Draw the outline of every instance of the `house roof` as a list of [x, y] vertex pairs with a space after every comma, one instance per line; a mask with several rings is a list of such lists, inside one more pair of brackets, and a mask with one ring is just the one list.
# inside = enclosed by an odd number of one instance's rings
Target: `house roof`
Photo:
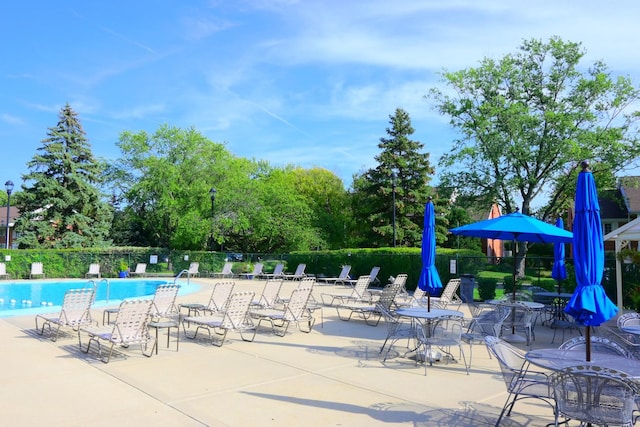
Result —
[[624, 177], [621, 177], [619, 181], [619, 186], [621, 194], [625, 203], [630, 214], [636, 214], [640, 213], [640, 176], [628, 176]]
[[603, 219], [628, 218], [628, 212], [626, 208], [626, 204], [621, 192], [617, 189], [613, 190], [606, 190], [600, 191], [600, 195], [599, 200], [601, 216]]
[[612, 231], [604, 236], [604, 241], [613, 240], [640, 241], [640, 218], [636, 218], [630, 222]]

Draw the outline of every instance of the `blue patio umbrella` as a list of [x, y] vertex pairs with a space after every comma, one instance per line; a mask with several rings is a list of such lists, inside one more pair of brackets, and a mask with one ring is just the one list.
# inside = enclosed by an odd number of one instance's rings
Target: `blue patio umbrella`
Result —
[[[554, 262], [551, 275], [558, 283], [558, 293], [562, 292], [561, 291], [561, 282], [567, 279], [567, 276], [565, 260], [565, 243], [554, 243]], [[556, 227], [564, 230], [564, 226], [562, 218], [558, 218], [556, 222]]]
[[573, 234], [570, 232], [521, 213], [517, 212], [490, 219], [477, 222], [454, 228], [450, 230], [453, 234], [457, 235], [502, 240], [510, 240], [514, 242], [512, 249], [513, 257], [513, 298], [515, 301], [516, 293], [516, 280], [517, 274], [515, 242], [558, 243], [572, 242]]
[[418, 287], [427, 293], [427, 307], [430, 311], [430, 295], [438, 290], [442, 288], [442, 283], [437, 270], [435, 266], [436, 252], [435, 212], [433, 203], [430, 197], [428, 202], [425, 204], [424, 225], [422, 240], [421, 254], [422, 262], [422, 267], [418, 283]]
[[578, 176], [575, 201], [575, 214], [573, 226], [573, 247], [574, 263], [577, 286], [571, 298], [565, 308], [565, 312], [573, 317], [580, 324], [586, 327], [586, 360], [590, 362], [590, 327], [600, 325], [616, 315], [618, 308], [607, 296], [601, 284], [604, 270], [604, 248], [603, 231], [600, 216], [600, 209], [593, 174], [589, 171], [587, 162], [582, 162], [582, 170]]

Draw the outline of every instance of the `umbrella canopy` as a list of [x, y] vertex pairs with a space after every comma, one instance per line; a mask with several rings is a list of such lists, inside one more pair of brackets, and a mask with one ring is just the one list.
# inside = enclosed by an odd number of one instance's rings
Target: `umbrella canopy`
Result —
[[525, 242], [544, 243], [568, 243], [572, 241], [573, 237], [572, 233], [519, 212], [515, 212], [492, 219], [485, 220], [454, 228], [450, 230], [453, 234], [474, 237], [503, 240], [512, 240]]
[[[503, 244], [501, 240], [487, 239], [487, 255], [490, 263], [497, 263], [499, 259], [503, 257]], [[501, 211], [499, 206], [497, 203], [493, 203], [488, 219], [492, 219], [497, 218], [501, 216]]]
[[[567, 276], [565, 260], [565, 243], [554, 243], [554, 262], [551, 275], [553, 279], [558, 280], [558, 289], [560, 293], [560, 282], [567, 279]], [[556, 227], [564, 230], [564, 226], [562, 218], [558, 218], [556, 222]]]
[[606, 295], [601, 285], [604, 269], [604, 244], [603, 233], [600, 216], [600, 209], [593, 175], [588, 169], [588, 164], [584, 161], [582, 165], [583, 170], [579, 174], [577, 182], [575, 204], [575, 214], [573, 226], [574, 236], [573, 240], [574, 262], [577, 286], [572, 297], [565, 308], [565, 312], [574, 317], [577, 322], [587, 327], [587, 360], [590, 360], [590, 347], [589, 326], [598, 326], [616, 315], [618, 309]]
[[418, 287], [429, 294], [433, 293], [442, 287], [442, 283], [435, 265], [436, 253], [435, 211], [431, 197], [425, 205], [424, 226], [422, 240], [421, 256], [422, 260], [422, 268], [418, 283]]
[[[450, 230], [453, 234], [465, 236], [484, 238], [527, 242], [546, 243], [560, 243], [572, 241], [573, 237], [572, 233], [519, 212], [515, 212], [492, 219], [489, 219], [454, 228]], [[513, 280], [513, 292], [515, 297], [516, 289], [516, 280], [515, 250], [513, 250], [514, 265]]]

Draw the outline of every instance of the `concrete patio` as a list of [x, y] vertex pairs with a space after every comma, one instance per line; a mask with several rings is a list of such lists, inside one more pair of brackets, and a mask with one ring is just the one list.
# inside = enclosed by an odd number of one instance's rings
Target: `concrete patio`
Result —
[[[291, 327], [285, 337], [275, 337], [267, 327], [260, 327], [254, 342], [243, 342], [237, 333], [231, 332], [221, 349], [204, 339], [188, 340], [181, 333], [180, 348], [176, 351], [174, 338], [167, 350], [165, 331], [160, 332], [158, 355], [148, 358], [141, 355], [138, 347], [122, 350], [107, 364], [100, 363], [95, 354], [80, 353], [76, 334], [62, 334], [57, 343], [35, 334], [34, 315], [0, 318], [0, 340], [2, 344], [2, 372], [0, 376], [3, 425], [20, 426], [138, 426], [143, 425], [166, 426], [377, 426], [493, 426], [507, 396], [497, 361], [489, 358], [484, 346], [475, 345], [470, 375], [466, 375], [463, 363], [434, 363], [425, 377], [423, 365], [403, 357], [405, 341], [397, 343], [393, 357], [383, 363], [378, 353], [387, 332], [384, 322], [373, 328], [357, 318], [347, 322], [338, 319], [334, 308], [324, 307], [322, 323], [318, 310], [316, 327], [309, 335]], [[524, 401], [516, 404], [513, 414], [504, 420], [503, 426], [543, 426], [553, 421], [551, 408], [539, 401]], [[214, 279], [191, 279], [202, 287], [198, 292], [179, 297], [179, 302], [207, 302]], [[534, 348], [551, 347], [551, 329], [537, 324]], [[252, 290], [260, 295], [264, 281], [236, 280], [236, 290]], [[342, 287], [316, 285], [314, 293], [318, 301], [322, 292], [350, 291]], [[285, 282], [281, 293], [288, 295], [298, 282]], [[102, 309], [95, 309], [93, 318], [102, 320]]]

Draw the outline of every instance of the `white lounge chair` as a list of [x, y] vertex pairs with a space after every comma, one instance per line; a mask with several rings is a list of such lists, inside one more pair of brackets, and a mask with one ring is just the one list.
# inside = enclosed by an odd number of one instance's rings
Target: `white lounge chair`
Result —
[[41, 262], [35, 262], [31, 264], [31, 268], [30, 277], [31, 279], [36, 278], [45, 278], [45, 275], [43, 269], [43, 263]]
[[328, 306], [333, 305], [334, 301], [338, 300], [340, 304], [347, 303], [352, 303], [361, 302], [370, 303], [372, 297], [367, 293], [367, 289], [370, 283], [370, 278], [367, 274], [366, 276], [360, 276], [354, 288], [350, 294], [323, 293], [321, 296], [322, 303]]
[[97, 278], [101, 278], [100, 268], [100, 264], [95, 263], [91, 263], [93, 264], [90, 264], [88, 272], [85, 275], [86, 278], [96, 277]]
[[222, 271], [218, 272], [214, 272], [210, 273], [210, 277], [223, 278], [230, 278], [234, 275], [233, 274], [232, 270], [233, 264], [232, 262], [226, 262], [223, 266]]
[[299, 280], [305, 277], [306, 277], [305, 271], [306, 267], [306, 264], [299, 264], [296, 269], [294, 273], [290, 274], [284, 274], [284, 278], [288, 280]]
[[266, 282], [261, 295], [259, 299], [252, 301], [252, 306], [258, 306], [262, 308], [270, 308], [277, 304], [279, 300], [279, 293], [283, 283], [282, 279], [268, 279]]
[[[68, 290], [65, 294], [60, 312], [41, 314], [37, 315], [35, 319], [37, 333], [43, 335], [45, 327], [48, 328], [50, 334], [53, 341], [57, 340], [61, 327], [69, 327], [76, 331], [82, 326], [87, 325], [92, 323], [92, 319], [90, 309], [93, 303], [95, 296], [95, 289], [92, 287], [80, 289], [74, 289]], [[52, 331], [52, 325], [56, 326], [55, 335]], [[39, 321], [43, 322], [39, 325]]]
[[248, 273], [240, 273], [239, 276], [246, 279], [252, 279], [250, 280], [257, 278], [262, 274], [263, 264], [261, 263], [256, 263], [254, 266], [253, 271]]
[[[258, 320], [257, 328], [263, 320], [270, 322], [274, 334], [283, 337], [286, 333], [288, 328], [291, 323], [295, 323], [300, 331], [307, 333], [311, 331], [315, 320], [307, 308], [307, 304], [313, 287], [306, 287], [304, 288], [298, 288], [294, 290], [288, 302], [280, 309], [267, 308], [251, 310], [250, 315]], [[302, 328], [301, 323], [307, 324], [307, 328]]]
[[284, 263], [277, 263], [275, 267], [273, 272], [271, 273], [264, 273], [264, 272], [260, 274], [260, 277], [269, 279], [278, 278], [282, 278], [284, 275]]
[[338, 277], [333, 277], [317, 278], [317, 283], [333, 284], [335, 285], [340, 284], [342, 285], [347, 284], [350, 279], [349, 274], [351, 269], [351, 265], [344, 265], [339, 273]]
[[147, 264], [145, 263], [137, 263], [135, 271], [128, 273], [132, 277], [136, 276], [140, 277], [144, 277], [146, 276], [146, 272]]
[[223, 312], [226, 308], [227, 304], [236, 282], [228, 281], [226, 282], [219, 282], [215, 283], [208, 304], [194, 303], [186, 303], [178, 305], [180, 312], [184, 306], [188, 311], [187, 316], [203, 314], [201, 312], [208, 312], [212, 314], [216, 312]]
[[[232, 294], [226, 307], [224, 313], [216, 313], [204, 316], [189, 316], [182, 319], [182, 323], [185, 336], [191, 339], [196, 339], [199, 330], [203, 329], [207, 331], [213, 344], [217, 346], [222, 346], [229, 330], [238, 331], [244, 341], [253, 341], [256, 331], [255, 326], [249, 314], [249, 307], [255, 295], [253, 292], [241, 292]], [[187, 333], [187, 326], [193, 324], [197, 326], [195, 331], [191, 337]], [[242, 332], [253, 331], [251, 338], [246, 338]], [[219, 341], [214, 340], [214, 336], [210, 333], [213, 332], [220, 337]]]
[[462, 304], [462, 300], [460, 298], [456, 293], [461, 283], [461, 279], [450, 279], [439, 297], [430, 297], [430, 300], [440, 303], [445, 308], [449, 305], [454, 305], [458, 306]]
[[[84, 353], [88, 353], [92, 343], [96, 343], [98, 347], [98, 356], [103, 363], [108, 363], [113, 352], [113, 348], [116, 344], [123, 347], [127, 347], [134, 344], [140, 344], [143, 355], [150, 357], [153, 353], [156, 343], [149, 333], [147, 325], [149, 320], [153, 301], [150, 299], [132, 299], [125, 300], [120, 304], [115, 322], [111, 325], [100, 327], [92, 327], [80, 328], [78, 335], [79, 347]], [[103, 341], [110, 344], [108, 355], [104, 358], [102, 354], [101, 342]], [[88, 335], [89, 339], [86, 348], [83, 348], [82, 339], [83, 334]], [[149, 342], [153, 342], [151, 349], [148, 353], [146, 351], [149, 346]]]
[[0, 265], [0, 279], [9, 279], [10, 277], [10, 276], [6, 271], [6, 264], [3, 262], [1, 262]]
[[199, 277], [199, 263], [197, 262], [192, 262], [189, 267], [187, 272], [189, 277]]

